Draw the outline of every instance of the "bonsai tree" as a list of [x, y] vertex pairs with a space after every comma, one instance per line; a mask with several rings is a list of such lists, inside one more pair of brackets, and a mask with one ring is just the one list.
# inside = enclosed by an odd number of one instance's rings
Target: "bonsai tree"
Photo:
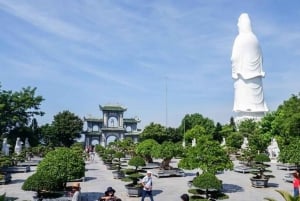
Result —
[[143, 158], [139, 156], [135, 156], [133, 157], [129, 160], [128, 165], [136, 167], [135, 168], [131, 175], [130, 173], [128, 177], [132, 180], [132, 185], [137, 185], [138, 180], [144, 175], [139, 174], [138, 171], [138, 167], [146, 165], [145, 164], [145, 162]]
[[252, 147], [247, 147], [247, 148], [242, 150], [241, 152], [241, 156], [237, 158], [239, 159], [239, 160], [243, 162], [244, 165], [248, 166], [252, 166], [254, 161], [254, 157], [255, 158], [257, 154], [257, 150], [250, 148]]
[[157, 158], [163, 158], [163, 160], [161, 163], [161, 169], [171, 169], [170, 165], [169, 165], [172, 158], [181, 155], [183, 151], [182, 145], [177, 143], [175, 143], [168, 141], [166, 141], [161, 144], [162, 145], [157, 145], [157, 146], [154, 150], [153, 155]]
[[[288, 192], [283, 190], [274, 190], [279, 193], [280, 193], [280, 194], [284, 199], [286, 201], [300, 201], [300, 197], [299, 196], [295, 197]], [[264, 200], [272, 201], [276, 201], [275, 199], [271, 198], [267, 198], [269, 197], [263, 199], [266, 199]]]
[[189, 147], [186, 149], [182, 158], [179, 162], [178, 167], [186, 169], [190, 169], [190, 170], [198, 168], [202, 169], [205, 172], [209, 172], [215, 175], [218, 171], [222, 171], [228, 169], [230, 170], [233, 169], [233, 164], [225, 150], [222, 148], [218, 142], [207, 138], [208, 137], [201, 137], [203, 138], [198, 138], [198, 142], [196, 146], [194, 147]]
[[116, 166], [117, 170], [112, 172], [114, 176], [114, 178], [118, 179], [123, 177], [124, 175], [123, 171], [122, 173], [121, 170], [121, 158], [125, 157], [125, 154], [122, 152], [116, 152], [113, 157], [114, 157], [115, 160], [116, 158], [116, 163], [114, 165]]
[[105, 151], [105, 149], [102, 145], [98, 144], [96, 146], [95, 144], [95, 149], [96, 153], [100, 156], [104, 156], [103, 155]]
[[147, 139], [139, 143], [136, 148], [136, 154], [137, 154], [143, 157], [147, 163], [152, 163], [153, 161], [153, 154], [158, 146], [159, 145], [155, 140], [151, 139]]
[[256, 155], [254, 159], [254, 164], [252, 167], [256, 169], [256, 170], [252, 172], [255, 176], [250, 178], [253, 187], [267, 187], [269, 178], [274, 177], [273, 175], [266, 175], [265, 172], [271, 172], [271, 171], [267, 169], [270, 165], [264, 163], [270, 161], [269, 157], [265, 153], [261, 153], [261, 154]]
[[273, 176], [271, 175], [265, 175], [265, 172], [270, 172], [272, 171], [266, 169], [270, 166], [269, 165], [264, 163], [266, 162], [270, 162], [270, 158], [264, 153], [260, 153], [262, 154], [257, 154], [254, 159], [254, 163], [253, 167], [257, 169], [258, 170], [253, 172], [257, 175], [253, 178], [261, 179], [262, 178], [269, 178]]
[[195, 178], [193, 181], [193, 185], [201, 189], [205, 189], [205, 192], [206, 198], [209, 198], [209, 189], [214, 189], [216, 193], [217, 192], [220, 191], [222, 187], [222, 184], [220, 180], [213, 174], [208, 172], [205, 172]]
[[[26, 180], [23, 185], [23, 190], [34, 190], [38, 191], [42, 189], [43, 190], [51, 191], [54, 189], [58, 189], [63, 190], [66, 186], [66, 182], [71, 180], [78, 179], [83, 177], [85, 172], [85, 164], [82, 156], [77, 154], [76, 152], [69, 148], [57, 148], [57, 149], [49, 152], [42, 161], [38, 164], [37, 168], [36, 173], [33, 174], [31, 178]], [[36, 182], [41, 182], [41, 184], [39, 183]]]
[[109, 171], [110, 170], [113, 168], [112, 165], [113, 167], [112, 162], [114, 157], [112, 156], [114, 155], [116, 151], [114, 149], [108, 148], [104, 151], [104, 153], [102, 157], [103, 161]]
[[[140, 166], [144, 166], [145, 164], [145, 162], [143, 158], [139, 156], [134, 156], [129, 160], [128, 164], [135, 167], [134, 169], [129, 169], [125, 170], [125, 173], [128, 175], [127, 178], [131, 183], [125, 185], [125, 188], [126, 186], [128, 196], [141, 196], [142, 192], [142, 185], [138, 184], [139, 179], [143, 177], [143, 175], [138, 172], [138, 167]], [[124, 180], [124, 181], [128, 181], [128, 180]], [[126, 179], [126, 177], [124, 178]]]

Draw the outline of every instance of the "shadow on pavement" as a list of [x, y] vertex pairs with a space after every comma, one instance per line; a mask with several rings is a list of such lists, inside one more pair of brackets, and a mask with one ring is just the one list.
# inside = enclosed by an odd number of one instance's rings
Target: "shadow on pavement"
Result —
[[272, 183], [268, 182], [268, 187], [272, 187], [276, 188], [279, 187], [279, 184], [275, 183]]
[[162, 190], [152, 190], [152, 195], [154, 196], [159, 194], [163, 192]]
[[9, 184], [23, 183], [24, 183], [25, 180], [23, 179], [12, 179], [10, 183]]
[[102, 197], [103, 193], [97, 192], [81, 192], [81, 196], [83, 200], [92, 200], [90, 201], [98, 200], [100, 197], [101, 195]]
[[225, 193], [229, 193], [242, 192], [245, 190], [240, 186], [233, 184], [223, 184], [223, 192]]
[[98, 179], [95, 177], [85, 177], [85, 182], [88, 181]]

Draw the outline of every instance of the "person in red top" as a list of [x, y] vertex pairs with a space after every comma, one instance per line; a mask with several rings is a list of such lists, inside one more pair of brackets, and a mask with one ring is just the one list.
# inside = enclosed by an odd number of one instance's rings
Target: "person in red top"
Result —
[[294, 180], [293, 178], [293, 183], [294, 197], [299, 196], [299, 192], [300, 182], [299, 170], [298, 170], [293, 173]]

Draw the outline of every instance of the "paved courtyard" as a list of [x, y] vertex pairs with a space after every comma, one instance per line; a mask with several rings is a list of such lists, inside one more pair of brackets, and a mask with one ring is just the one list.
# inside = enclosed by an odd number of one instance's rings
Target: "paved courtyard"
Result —
[[[271, 163], [272, 174], [276, 177], [270, 179], [268, 188], [252, 188], [249, 179], [252, 175], [239, 173], [232, 171], [227, 171], [221, 174], [217, 175], [223, 182], [223, 187], [225, 192], [229, 197], [228, 201], [261, 201], [265, 197], [272, 197], [280, 201], [284, 201], [279, 194], [275, 192], [275, 189], [283, 189], [292, 192], [292, 184], [284, 182], [282, 179], [284, 174], [288, 172], [284, 170], [277, 170], [276, 165]], [[108, 186], [112, 186], [116, 191], [116, 195], [120, 197], [124, 201], [137, 201], [142, 198], [128, 197], [124, 185], [126, 183], [116, 179], [114, 179], [110, 170], [106, 170], [106, 166], [104, 166], [97, 156], [94, 162], [88, 162], [86, 166], [86, 181], [81, 183], [83, 199], [89, 201], [94, 201], [101, 195], [102, 195]], [[187, 193], [188, 189], [187, 181], [191, 180], [195, 175], [196, 170], [192, 171], [186, 171], [186, 177], [180, 177], [158, 178], [154, 177], [153, 182], [154, 187], [153, 192], [155, 201], [166, 200], [174, 201], [176, 200], [180, 200], [179, 196], [184, 193]], [[27, 200], [31, 200], [35, 192], [30, 192], [21, 190], [21, 187], [25, 179], [30, 175], [34, 173], [34, 167], [32, 172], [26, 173], [18, 173], [12, 174], [13, 180], [12, 182], [6, 185], [0, 185], [0, 194], [6, 192], [7, 197], [16, 197], [18, 201]], [[176, 166], [176, 160], [174, 160], [171, 166]]]

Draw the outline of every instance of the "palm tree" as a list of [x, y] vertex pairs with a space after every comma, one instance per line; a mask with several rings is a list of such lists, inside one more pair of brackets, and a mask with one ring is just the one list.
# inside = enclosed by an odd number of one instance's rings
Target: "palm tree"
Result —
[[[281, 195], [284, 199], [286, 201], [300, 201], [300, 197], [298, 196], [295, 197], [290, 194], [289, 192], [282, 190], [274, 190], [276, 191], [281, 194]], [[272, 201], [276, 201], [275, 199], [271, 198], [264, 198], [265, 200]]]

